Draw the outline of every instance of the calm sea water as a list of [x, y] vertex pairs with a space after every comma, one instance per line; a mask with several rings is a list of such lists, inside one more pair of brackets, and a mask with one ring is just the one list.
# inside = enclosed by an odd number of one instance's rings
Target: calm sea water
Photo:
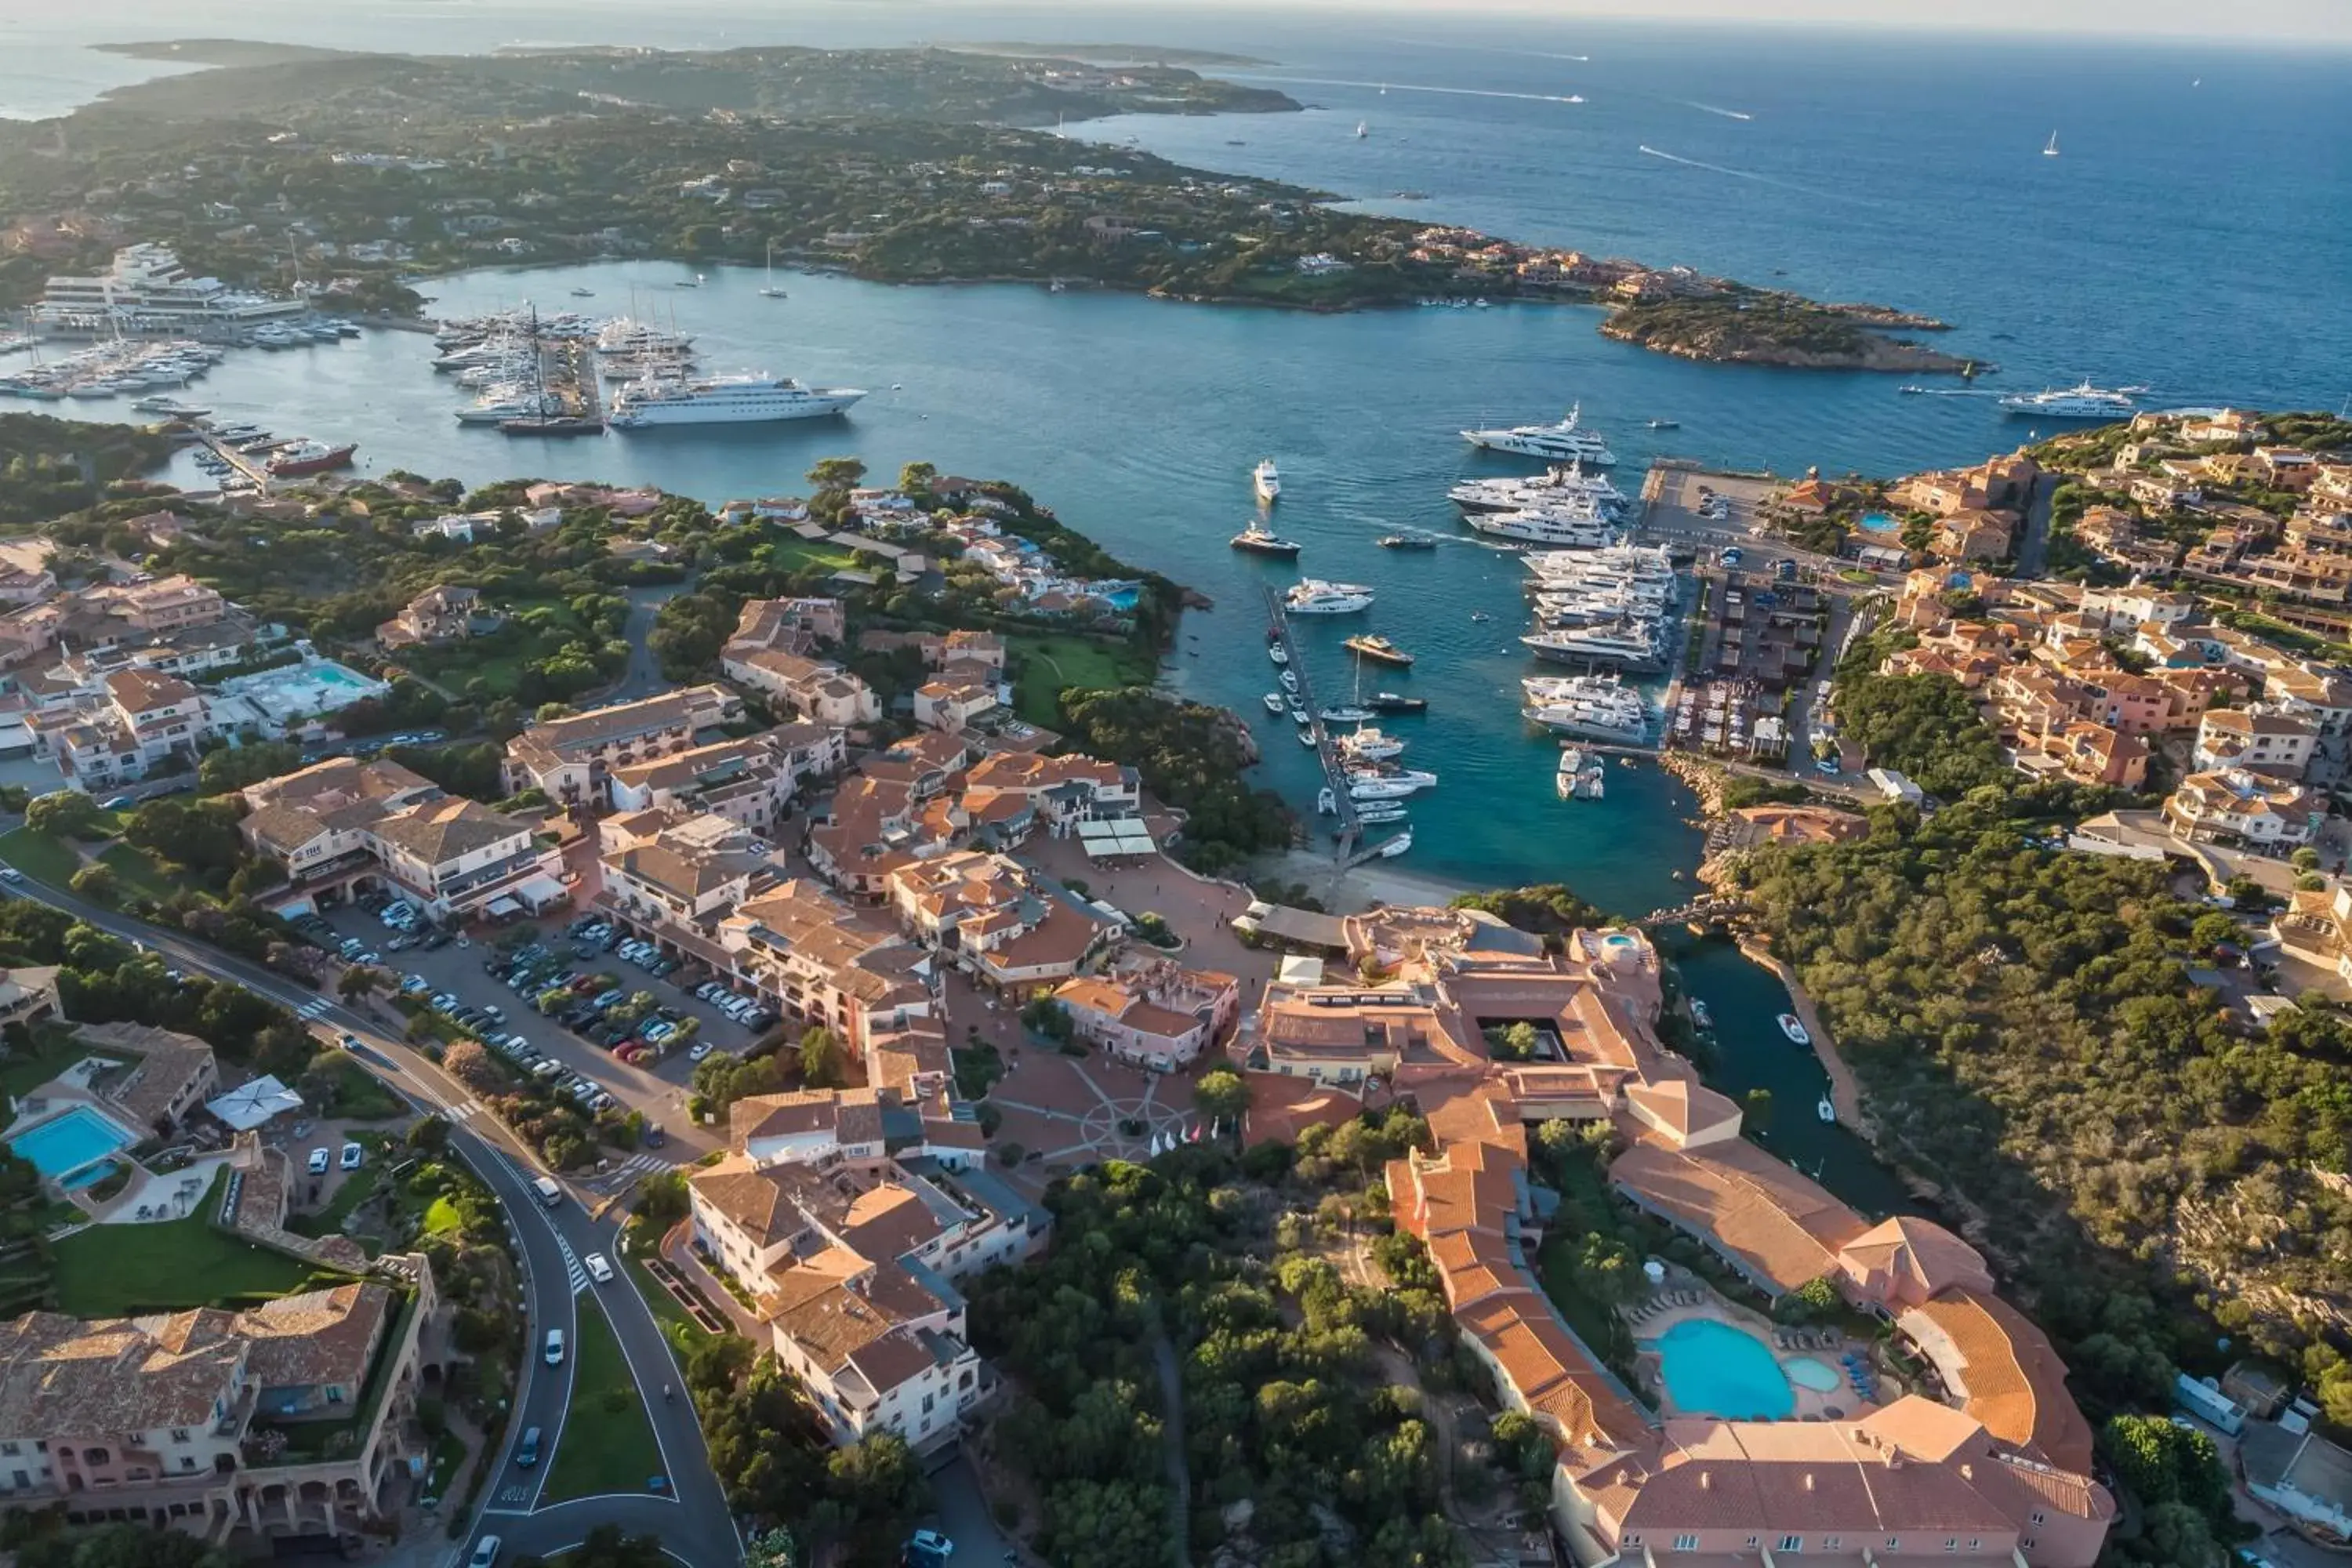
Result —
[[[231, 362], [200, 390], [223, 414], [362, 443], [366, 464], [482, 480], [520, 473], [651, 482], [711, 500], [795, 489], [812, 460], [847, 451], [886, 474], [910, 458], [1017, 480], [1120, 555], [1203, 590], [1218, 607], [1187, 618], [1165, 679], [1264, 721], [1261, 587], [1298, 574], [1227, 550], [1251, 509], [1246, 468], [1272, 453], [1285, 472], [1278, 527], [1307, 543], [1301, 570], [1377, 588], [1370, 615], [1307, 627], [1314, 676], [1328, 700], [1349, 689], [1339, 639], [1358, 627], [1387, 633], [1422, 658], [1380, 682], [1429, 697], [1431, 715], [1395, 722], [1443, 784], [1415, 801], [1412, 869], [1485, 885], [1560, 879], [1609, 908], [1636, 911], [1681, 901], [1699, 850], [1686, 795], [1653, 768], [1611, 769], [1606, 800], [1563, 805], [1551, 793], [1552, 750], [1516, 719], [1521, 571], [1456, 527], [1443, 492], [1458, 475], [1505, 469], [1459, 442], [1464, 425], [1549, 417], [1573, 400], [1612, 438], [1626, 489], [1660, 450], [1737, 466], [1894, 472], [2005, 450], [2027, 433], [1978, 397], [1903, 397], [1890, 378], [1691, 365], [1605, 342], [1590, 310], [1555, 306], [1309, 318], [1022, 288], [898, 289], [797, 276], [784, 302], [761, 299], [757, 276], [719, 272], [687, 291], [683, 267], [641, 263], [436, 281], [440, 310], [458, 314], [520, 302], [611, 311], [650, 301], [703, 341], [710, 364], [767, 368], [874, 390], [847, 423], [530, 444], [454, 425], [457, 389], [428, 370], [429, 341], [405, 334]], [[2352, 319], [2336, 308], [2352, 220], [2352, 101], [2345, 54], [1656, 27], [1529, 20], [1299, 20], [1280, 13], [1125, 11], [1086, 19], [1086, 36], [1234, 49], [1280, 62], [1255, 73], [1317, 106], [1305, 115], [1099, 122], [1084, 132], [1202, 165], [1298, 180], [1389, 211], [1927, 310], [1956, 322], [1951, 346], [2003, 364], [2002, 387], [2091, 378], [2151, 386], [2156, 401], [2336, 405], [2352, 386]], [[205, 11], [204, 33], [377, 48], [623, 41], [676, 47], [1072, 36], [1068, 11], [1042, 7], [457, 3], [333, 7], [254, 0]], [[1779, 986], [1726, 949], [1700, 948], [1685, 973], [1722, 1025], [1727, 1086], [1776, 1091], [1776, 1143], [1874, 1211], [1895, 1199], [1844, 1133], [1812, 1121], [1819, 1070], [1778, 1038]], [[90, 54], [81, 43], [192, 31], [156, 6], [93, 0], [68, 22], [0, 19], [0, 113], [50, 114], [156, 68]], [[1306, 807], [1318, 778], [1284, 723], [1263, 723], [1266, 781]], [[1372, 541], [1401, 525], [1454, 536], [1434, 554], [1391, 555]]]

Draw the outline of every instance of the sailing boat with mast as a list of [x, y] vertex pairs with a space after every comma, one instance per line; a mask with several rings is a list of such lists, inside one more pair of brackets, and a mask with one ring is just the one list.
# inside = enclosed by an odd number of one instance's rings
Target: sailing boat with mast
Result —
[[2042, 156], [2053, 158], [2060, 156], [2057, 132], [2053, 129], [2048, 142], [2042, 151]]
[[766, 255], [766, 284], [758, 290], [761, 296], [772, 299], [782, 299], [787, 297], [786, 291], [775, 284], [773, 268], [773, 239], [767, 241]]

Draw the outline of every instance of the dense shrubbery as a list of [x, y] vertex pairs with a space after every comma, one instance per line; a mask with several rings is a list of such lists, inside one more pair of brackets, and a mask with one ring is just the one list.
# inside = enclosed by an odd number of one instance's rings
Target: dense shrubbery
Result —
[[65, 421], [43, 415], [0, 412], [0, 525], [31, 524], [89, 504], [97, 499], [93, 487], [156, 468], [169, 457], [170, 447], [159, 433], [123, 426]]
[[2338, 1419], [2352, 1419], [2352, 1368], [2312, 1336], [2343, 1290], [2339, 1259], [2352, 1250], [2352, 1203], [2328, 1177], [2352, 1157], [2352, 1034], [2336, 1014], [2291, 1011], [2263, 1034], [2245, 1033], [2184, 973], [2184, 959], [2214, 939], [2208, 912], [2176, 900], [2162, 865], [2030, 849], [2020, 836], [2025, 816], [2077, 814], [2092, 792], [2055, 787], [1980, 788], [1924, 823], [1890, 812], [1867, 841], [1837, 847], [1758, 850], [1738, 873], [1765, 928], [1824, 1012], [1895, 1152], [1987, 1215], [1987, 1243], [2024, 1287], [2039, 1316], [2069, 1344], [2069, 1363], [2095, 1404], [2162, 1402], [2173, 1358], [2201, 1365], [2220, 1331], [2306, 1368]]
[[1948, 798], [2011, 776], [1995, 734], [1980, 716], [1972, 696], [1947, 675], [1885, 675], [1878, 672], [1879, 661], [1901, 644], [1895, 637], [1862, 638], [1838, 669], [1832, 704], [1843, 732], [1864, 749], [1869, 765], [1901, 772], [1929, 795]]
[[[992, 1271], [973, 1291], [974, 1341], [1016, 1376], [1021, 1394], [998, 1427], [999, 1452], [1030, 1475], [1043, 1514], [1034, 1542], [1048, 1561], [1072, 1568], [1129, 1568], [1171, 1556], [1169, 1376], [1181, 1390], [1182, 1453], [1194, 1507], [1184, 1552], [1203, 1557], [1225, 1537], [1222, 1510], [1245, 1500], [1254, 1507], [1248, 1532], [1266, 1562], [1311, 1562], [1332, 1523], [1356, 1544], [1344, 1560], [1391, 1568], [1463, 1562], [1438, 1503], [1442, 1468], [1437, 1430], [1421, 1417], [1419, 1394], [1383, 1373], [1373, 1341], [1391, 1342], [1433, 1373], [1448, 1364], [1449, 1319], [1410, 1238], [1378, 1250], [1400, 1268], [1397, 1288], [1382, 1292], [1349, 1286], [1324, 1259], [1284, 1250], [1268, 1265], [1265, 1194], [1236, 1185], [1234, 1161], [1204, 1147], [1163, 1158], [1155, 1170], [1118, 1162], [1074, 1179], [1053, 1194], [1057, 1242], [1050, 1256], [1023, 1269]], [[1361, 1178], [1423, 1129], [1402, 1115], [1391, 1125], [1352, 1122], [1316, 1139], [1312, 1158], [1327, 1179]], [[1301, 1219], [1286, 1216], [1276, 1237], [1294, 1236]], [[1343, 1191], [1326, 1201], [1350, 1206], [1359, 1201]]]

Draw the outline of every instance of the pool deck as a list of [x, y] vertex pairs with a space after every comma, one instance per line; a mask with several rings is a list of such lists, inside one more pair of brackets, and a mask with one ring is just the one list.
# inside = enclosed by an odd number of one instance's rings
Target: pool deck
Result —
[[[1773, 1335], [1784, 1328], [1763, 1315], [1730, 1302], [1704, 1286], [1685, 1284], [1667, 1288], [1651, 1300], [1698, 1292], [1698, 1302], [1664, 1304], [1643, 1316], [1636, 1316], [1648, 1303], [1638, 1304], [1626, 1314], [1638, 1342], [1638, 1368], [1662, 1415], [1703, 1415], [1710, 1413], [1678, 1409], [1667, 1390], [1661, 1356], [1652, 1343], [1681, 1321], [1698, 1320], [1717, 1321], [1740, 1330], [1757, 1338], [1781, 1366], [1795, 1403], [1787, 1420], [1818, 1421], [1853, 1416], [1879, 1407], [1856, 1396], [1848, 1384], [1837, 1357], [1861, 1346], [1847, 1338], [1826, 1349], [1789, 1351], [1775, 1345]], [[1813, 1390], [1788, 1373], [1789, 1363], [1811, 1359], [1840, 1373], [1840, 1387], [1826, 1392]]]

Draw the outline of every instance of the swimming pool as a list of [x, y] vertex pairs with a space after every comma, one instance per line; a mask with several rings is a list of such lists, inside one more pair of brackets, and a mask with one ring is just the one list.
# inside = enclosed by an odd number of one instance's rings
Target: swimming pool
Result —
[[1794, 1395], [1778, 1361], [1764, 1342], [1735, 1326], [1710, 1319], [1688, 1319], [1675, 1324], [1654, 1343], [1659, 1353], [1667, 1393], [1678, 1411], [1736, 1419], [1780, 1419], [1792, 1414]]
[[1791, 1357], [1780, 1363], [1781, 1369], [1791, 1383], [1807, 1389], [1821, 1393], [1835, 1393], [1844, 1386], [1845, 1380], [1837, 1370], [1820, 1361], [1808, 1357]]
[[1899, 531], [1899, 524], [1888, 513], [1874, 511], [1863, 515], [1859, 521], [1860, 528], [1864, 531], [1885, 534]]
[[31, 1163], [43, 1176], [60, 1181], [137, 1142], [135, 1137], [89, 1106], [79, 1104], [7, 1141], [11, 1151]]

